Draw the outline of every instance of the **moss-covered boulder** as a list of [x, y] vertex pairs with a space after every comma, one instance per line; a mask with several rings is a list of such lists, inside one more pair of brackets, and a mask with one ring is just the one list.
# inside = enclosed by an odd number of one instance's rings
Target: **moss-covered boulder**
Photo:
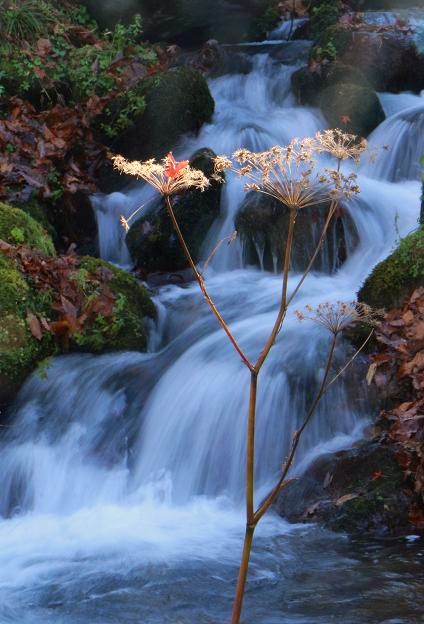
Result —
[[401, 240], [397, 249], [385, 260], [376, 266], [361, 288], [358, 294], [358, 299], [374, 307], [390, 309], [400, 306], [405, 297], [411, 294], [416, 287], [424, 285], [424, 228], [423, 227]]
[[[141, 269], [146, 274], [157, 272], [170, 272], [185, 269], [188, 265], [186, 259], [181, 249], [165, 207], [161, 203], [158, 209], [152, 209], [150, 213], [138, 220], [131, 228], [127, 236], [127, 243], [132, 257], [137, 267]], [[202, 245], [213, 222], [219, 215], [222, 184], [212, 179], [209, 188], [203, 192], [192, 188], [176, 199], [173, 208], [185, 240], [195, 262], [200, 259]], [[214, 166], [212, 161], [215, 156], [213, 151], [206, 148], [197, 151], [193, 156], [190, 162], [191, 166], [204, 172], [208, 178], [212, 175]]]
[[366, 31], [352, 31], [336, 25], [324, 33], [322, 39], [318, 45], [324, 48], [331, 42], [334, 47], [339, 60], [348, 65], [353, 65], [360, 69], [374, 89], [381, 91], [399, 92], [409, 90], [419, 93], [424, 87], [424, 55], [419, 52], [413, 40], [402, 33], [398, 33], [394, 28], [392, 31], [379, 33]]
[[348, 132], [360, 136], [366, 136], [385, 120], [385, 115], [377, 94], [373, 90], [368, 87], [350, 83], [337, 83], [326, 88], [321, 94], [319, 100], [319, 105], [330, 126], [334, 128], [341, 127]]
[[301, 68], [292, 74], [292, 86], [300, 104], [320, 107], [331, 128], [332, 127], [342, 127], [345, 131], [362, 136], [366, 136], [380, 124], [386, 118], [383, 109], [376, 93], [361, 70], [353, 64], [348, 65], [339, 61], [324, 64], [317, 70], [314, 66]]
[[362, 535], [389, 536], [407, 534], [413, 529], [407, 517], [412, 498], [403, 492], [404, 481], [402, 471], [396, 459], [396, 449], [377, 442], [366, 442], [359, 447], [321, 456], [306, 470], [305, 474], [291, 483], [281, 494], [276, 503], [277, 511], [291, 522], [320, 522], [333, 530]]
[[22, 210], [4, 203], [0, 202], [0, 239], [5, 241], [10, 244], [14, 245], [25, 244], [26, 246], [33, 247], [48, 255], [55, 255], [55, 249], [51, 238], [43, 226], [28, 214]]
[[[276, 200], [252, 191], [246, 196], [236, 220], [236, 228], [243, 243], [245, 257], [245, 261], [271, 271], [275, 271], [282, 265], [282, 255], [288, 230], [288, 211]], [[340, 266], [357, 245], [358, 238], [354, 223], [346, 211], [340, 210], [330, 226], [324, 245], [314, 264], [314, 270], [333, 272]], [[307, 267], [317, 245], [324, 223], [326, 206], [299, 211], [296, 220], [294, 243], [292, 255], [292, 268], [297, 271], [302, 271]]]
[[180, 67], [156, 75], [140, 82], [140, 92], [144, 94], [146, 101], [146, 107], [144, 113], [135, 119], [133, 126], [123, 133], [114, 144], [114, 148], [128, 158], [141, 159], [154, 157], [161, 158], [170, 150], [182, 134], [189, 132], [197, 132], [203, 123], [211, 121], [214, 110], [214, 101], [211, 95], [206, 80], [200, 72], [194, 69], [186, 67]]
[[[144, 320], [155, 317], [155, 308], [145, 289], [131, 276], [110, 264], [94, 258], [71, 259], [56, 257], [53, 243], [40, 225], [20, 209], [0, 204], [0, 239], [12, 245], [22, 245], [34, 250], [28, 257], [28, 263], [41, 262], [36, 270], [42, 272], [43, 265], [48, 267], [37, 284], [33, 272], [26, 270], [14, 255], [0, 248], [0, 409], [11, 400], [28, 374], [46, 357], [66, 351], [85, 351], [97, 353], [122, 350], [145, 350], [147, 345], [147, 328]], [[64, 339], [58, 328], [66, 329], [69, 324], [58, 304], [64, 300], [70, 315], [75, 309], [75, 316], [86, 318], [79, 329], [73, 328]], [[79, 301], [78, 310], [75, 301]]]
[[336, 61], [325, 65], [317, 71], [307, 67], [303, 67], [295, 71], [292, 75], [292, 87], [300, 104], [315, 106], [319, 106], [320, 95], [324, 89], [338, 85], [353, 84], [370, 88], [369, 84], [363, 73], [357, 67], [346, 65], [340, 62]]
[[148, 334], [146, 324], [146, 319], [156, 317], [156, 310], [145, 288], [141, 286], [133, 276], [109, 263], [99, 259], [86, 256], [79, 261], [77, 274], [81, 280], [86, 282], [99, 271], [108, 271], [112, 274], [107, 283], [115, 299], [112, 316], [108, 317], [98, 314], [93, 321], [80, 333], [75, 336], [71, 345], [71, 350], [80, 350], [95, 353], [102, 353], [112, 351], [145, 351], [147, 347]]
[[[0, 252], [0, 414], [3, 405], [15, 394], [26, 375], [31, 371], [38, 362], [51, 353], [54, 343], [52, 336], [46, 336], [41, 340], [37, 340], [32, 336], [28, 322], [28, 315], [36, 310], [42, 315], [47, 314], [50, 302], [48, 295], [35, 292], [29, 285], [13, 260]], [[55, 250], [52, 240], [40, 224], [22, 210], [0, 202], [0, 239], [12, 245], [25, 245], [38, 250], [47, 255], [55, 255]]]

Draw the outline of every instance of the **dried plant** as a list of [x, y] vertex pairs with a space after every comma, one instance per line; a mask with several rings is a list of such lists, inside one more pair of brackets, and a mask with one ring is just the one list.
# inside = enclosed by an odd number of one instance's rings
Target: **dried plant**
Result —
[[338, 301], [334, 303], [323, 303], [314, 308], [308, 304], [303, 311], [297, 310], [295, 314], [299, 321], [310, 320], [324, 327], [334, 335], [341, 333], [349, 327], [358, 323], [365, 323], [369, 325], [375, 325], [384, 313], [380, 310], [375, 310], [366, 304], [357, 301], [345, 302]]
[[136, 177], [143, 180], [155, 188], [162, 196], [171, 196], [184, 191], [190, 188], [197, 188], [203, 191], [209, 186], [209, 181], [201, 171], [191, 168], [188, 161], [176, 162], [172, 154], [170, 152], [161, 164], [153, 159], [144, 162], [136, 161], [128, 161], [121, 156], [113, 156], [113, 160], [115, 168], [122, 172]]
[[315, 149], [321, 153], [327, 153], [334, 157], [337, 161], [353, 160], [355, 162], [359, 162], [362, 155], [368, 148], [368, 142], [364, 139], [360, 139], [355, 135], [345, 133], [339, 129], [334, 129], [322, 132], [318, 132], [315, 136]]
[[[332, 336], [323, 376], [318, 391], [305, 416], [302, 425], [294, 434], [291, 448], [282, 468], [281, 474], [275, 486], [255, 509], [254, 503], [255, 483], [255, 437], [258, 377], [282, 327], [289, 305], [305, 280], [323, 244], [330, 223], [341, 200], [346, 201], [359, 192], [355, 174], [345, 175], [340, 171], [342, 160], [353, 159], [356, 163], [366, 148], [366, 143], [338, 130], [322, 132], [310, 139], [294, 140], [285, 147], [277, 146], [263, 152], [255, 153], [245, 149], [236, 150], [231, 159], [222, 155], [215, 159], [214, 179], [222, 179], [222, 172], [229, 170], [246, 179], [245, 190], [263, 193], [277, 199], [289, 213], [289, 224], [285, 247], [282, 271], [282, 290], [278, 313], [268, 338], [256, 361], [250, 361], [243, 351], [216, 307], [206, 288], [202, 274], [198, 270], [188, 249], [172, 208], [171, 195], [193, 186], [202, 190], [209, 184], [202, 174], [192, 172], [187, 161], [178, 164], [170, 153], [161, 165], [153, 161], [130, 163], [118, 156], [114, 160], [116, 168], [147, 181], [164, 196], [167, 209], [182, 249], [207, 302], [250, 374], [249, 406], [247, 420], [246, 472], [246, 530], [231, 620], [231, 624], [239, 624], [254, 533], [260, 519], [273, 504], [281, 491], [291, 481], [288, 477], [301, 436], [316, 411], [319, 402], [326, 391], [352, 362], [370, 338], [371, 334], [342, 369], [330, 379], [333, 358], [339, 333], [352, 322], [373, 321], [373, 312], [366, 306], [355, 302], [347, 303], [323, 304], [317, 308], [307, 307], [305, 312], [297, 312], [298, 318], [308, 318], [329, 330]], [[315, 250], [306, 269], [292, 292], [288, 295], [288, 282], [297, 212], [316, 205], [327, 206], [326, 218]], [[320, 168], [318, 158], [324, 151], [337, 161], [334, 169]], [[213, 251], [212, 255], [221, 247], [221, 241]]]

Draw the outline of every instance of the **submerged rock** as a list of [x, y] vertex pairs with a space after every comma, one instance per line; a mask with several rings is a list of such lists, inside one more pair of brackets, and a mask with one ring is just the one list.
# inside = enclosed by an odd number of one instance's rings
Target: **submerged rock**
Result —
[[[164, 206], [160, 205], [158, 210], [152, 209], [150, 213], [138, 220], [131, 228], [127, 236], [127, 243], [132, 257], [137, 267], [147, 274], [154, 272], [174, 272], [187, 267], [187, 262], [173, 230], [171, 222]], [[207, 233], [215, 219], [219, 216], [221, 192], [222, 185], [213, 179], [209, 188], [203, 192], [196, 189], [192, 189], [176, 199], [173, 208], [185, 240], [195, 262], [200, 259], [201, 248]], [[197, 151], [192, 157], [190, 161], [191, 166], [204, 172], [208, 178], [212, 175], [214, 168], [213, 159], [215, 155], [212, 150], [205, 148]]]
[[[249, 264], [254, 264], [275, 272], [281, 264], [288, 227], [288, 213], [277, 200], [251, 191], [246, 197], [236, 219], [236, 228], [244, 245], [245, 261]], [[352, 219], [347, 211], [340, 211], [333, 219], [327, 234], [326, 240], [323, 247], [314, 264], [314, 270], [333, 272], [344, 262], [348, 254], [352, 252], [358, 243], [358, 236]], [[295, 236], [292, 257], [292, 266], [294, 270], [301, 271], [306, 268], [314, 252], [324, 224], [325, 212], [325, 207], [317, 208], [299, 211], [296, 221]]]

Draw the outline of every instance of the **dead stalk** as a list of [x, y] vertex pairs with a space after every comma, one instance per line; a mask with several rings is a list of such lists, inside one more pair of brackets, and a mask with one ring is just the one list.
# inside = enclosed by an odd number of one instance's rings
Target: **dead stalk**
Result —
[[[279, 334], [289, 306], [310, 272], [321, 249], [341, 196], [349, 198], [359, 191], [354, 173], [345, 177], [340, 170], [341, 161], [351, 159], [357, 162], [366, 147], [366, 141], [357, 142], [357, 138], [337, 130], [316, 134], [315, 139], [293, 140], [285, 149], [277, 146], [266, 152], [254, 153], [242, 148], [233, 154], [236, 164], [225, 156], [215, 158], [216, 173], [220, 175], [226, 169], [230, 169], [252, 181], [244, 188], [266, 194], [278, 200], [289, 211], [289, 223], [283, 263], [281, 300], [272, 330], [255, 364], [251, 363], [239, 345], [208, 292], [202, 275], [197, 269], [175, 216], [170, 196], [191, 187], [203, 190], [210, 184], [202, 173], [190, 168], [188, 161], [177, 163], [170, 152], [162, 164], [152, 160], [144, 162], [129, 162], [121, 157], [114, 157], [115, 166], [120, 170], [143, 179], [159, 191], [165, 200], [165, 206], [182, 250], [203, 295], [211, 310], [244, 364], [250, 370], [250, 388], [247, 427], [246, 466], [246, 527], [231, 620], [231, 624], [239, 624], [246, 584], [253, 538], [257, 524], [275, 501], [278, 495], [292, 480], [287, 478], [295, 457], [302, 435], [316, 411], [318, 404], [327, 390], [353, 361], [370, 339], [371, 333], [361, 347], [341, 370], [329, 382], [329, 377], [338, 336], [352, 316], [363, 321], [368, 312], [364, 309], [355, 309], [362, 304], [337, 304], [335, 311], [327, 304], [317, 309], [315, 320], [329, 329], [332, 335], [332, 339], [323, 376], [317, 393], [299, 429], [294, 433], [291, 447], [277, 483], [255, 510], [254, 496], [255, 492], [255, 438], [258, 378], [261, 370]], [[288, 283], [297, 212], [310, 206], [322, 204], [326, 196], [331, 199], [329, 209], [316, 248], [301, 278], [289, 296]], [[322, 152], [330, 154], [337, 160], [337, 170], [327, 170], [323, 173], [316, 172], [313, 154]], [[299, 318], [309, 318], [313, 308], [308, 307], [307, 315], [299, 314]], [[205, 266], [220, 247], [222, 240], [214, 249]], [[328, 185], [333, 186], [333, 192], [329, 194], [325, 190]]]

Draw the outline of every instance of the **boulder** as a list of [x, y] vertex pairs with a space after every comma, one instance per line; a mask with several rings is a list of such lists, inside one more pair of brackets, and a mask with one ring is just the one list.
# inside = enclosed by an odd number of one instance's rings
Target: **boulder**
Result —
[[320, 46], [324, 47], [330, 42], [334, 45], [338, 60], [347, 65], [351, 65], [360, 69], [374, 89], [381, 91], [399, 92], [407, 90], [419, 92], [424, 88], [424, 55], [418, 51], [415, 44], [411, 38], [405, 34], [394, 29], [388, 31], [378, 32], [362, 30], [352, 31], [340, 25], [336, 25], [326, 30], [319, 42]]
[[358, 292], [358, 299], [373, 307], [390, 309], [399, 307], [404, 299], [412, 294], [415, 288], [424, 285], [424, 228], [420, 227], [417, 231], [402, 239], [397, 249], [386, 259], [375, 267]]
[[[236, 220], [236, 227], [244, 247], [245, 261], [249, 264], [254, 264], [275, 272], [282, 263], [282, 255], [288, 228], [288, 212], [277, 200], [256, 192], [250, 192], [245, 199]], [[358, 236], [352, 220], [346, 211], [340, 210], [330, 226], [324, 245], [313, 266], [314, 270], [332, 272], [338, 268], [358, 243]], [[299, 211], [297, 216], [292, 261], [292, 270], [301, 271], [306, 268], [314, 252], [320, 236], [325, 216], [325, 207], [318, 207]]]
[[124, 132], [113, 144], [113, 149], [128, 158], [133, 159], [162, 158], [173, 146], [182, 134], [189, 132], [197, 132], [204, 123], [211, 120], [214, 110], [214, 102], [205, 79], [199, 71], [188, 67], [179, 67], [156, 75], [140, 82], [141, 92], [145, 93], [146, 105], [144, 113], [134, 120], [133, 126]]
[[[32, 315], [50, 322], [56, 318], [52, 303], [52, 291], [47, 284], [42, 288], [36, 288], [30, 277], [21, 271], [17, 262], [6, 254], [0, 251], [0, 412], [13, 399], [26, 377], [47, 357], [64, 351], [65, 345], [56, 341], [52, 333], [44, 331], [39, 335], [30, 325]], [[87, 306], [97, 291], [99, 271], [108, 271], [108, 286], [114, 298], [112, 313], [106, 317], [99, 313], [88, 322], [80, 333], [73, 334], [65, 350], [97, 352], [124, 350], [145, 350], [147, 346], [147, 329], [143, 319], [155, 316], [155, 309], [146, 291], [133, 277], [109, 264], [94, 258], [85, 257], [77, 260], [72, 276], [73, 289], [78, 283], [83, 290]], [[25, 245], [42, 253], [45, 258], [56, 255], [52, 240], [37, 222], [18, 208], [12, 208], [0, 202], [0, 239], [14, 245]]]
[[13, 207], [0, 201], [0, 239], [10, 244], [15, 245], [24, 244], [27, 246], [35, 248], [47, 255], [55, 255], [55, 250], [52, 239], [42, 225], [28, 214], [19, 208]]
[[[146, 274], [157, 272], [173, 272], [186, 268], [188, 265], [172, 227], [171, 222], [164, 206], [160, 204], [159, 209], [152, 209], [148, 214], [137, 221], [131, 228], [127, 236], [127, 244], [136, 266]], [[203, 192], [196, 189], [190, 189], [176, 199], [173, 207], [177, 219], [195, 263], [200, 259], [201, 249], [207, 233], [215, 219], [219, 216], [221, 192], [221, 184], [213, 179], [209, 188]], [[207, 177], [211, 176], [214, 168], [213, 159], [216, 155], [211, 150], [204, 148], [196, 152], [192, 157], [190, 162], [191, 166], [204, 172]]]
[[319, 522], [331, 529], [360, 535], [389, 536], [409, 534], [413, 529], [408, 519], [408, 513], [411, 502], [410, 495], [403, 491], [403, 476], [402, 471], [396, 459], [396, 449], [371, 440], [351, 449], [324, 455], [315, 460], [300, 477], [292, 482], [281, 492], [275, 506], [279, 514], [292, 522]]
[[385, 120], [385, 115], [379, 99], [377, 95], [371, 88], [352, 83], [336, 83], [323, 90], [319, 98], [319, 105], [331, 128], [342, 128], [347, 132], [363, 137], [369, 134], [381, 123]]
[[362, 136], [366, 136], [378, 126], [386, 118], [377, 94], [373, 89], [360, 69], [354, 66], [337, 61], [336, 62], [301, 68], [292, 74], [292, 86], [300, 104], [320, 107], [331, 128], [332, 127], [342, 128], [347, 132]]

